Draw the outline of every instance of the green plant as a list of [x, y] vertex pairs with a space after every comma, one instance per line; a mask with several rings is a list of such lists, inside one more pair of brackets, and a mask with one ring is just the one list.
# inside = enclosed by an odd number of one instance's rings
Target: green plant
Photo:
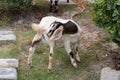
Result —
[[32, 4], [32, 0], [1, 0], [1, 1], [6, 3], [10, 9], [16, 10], [19, 9], [23, 9], [30, 8]]
[[96, 0], [96, 1], [93, 5], [94, 13], [93, 11], [93, 16], [94, 20], [97, 24], [98, 26], [102, 27], [111, 34], [111, 37], [112, 41], [116, 42], [120, 47], [120, 0]]

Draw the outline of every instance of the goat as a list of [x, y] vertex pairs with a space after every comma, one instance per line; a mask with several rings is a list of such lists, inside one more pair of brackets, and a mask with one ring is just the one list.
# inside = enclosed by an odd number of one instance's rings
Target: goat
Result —
[[[60, 0], [50, 0], [51, 5], [54, 5], [52, 6], [57, 5], [58, 5], [58, 1]], [[66, 1], [69, 2], [69, 0]]]
[[[50, 0], [50, 11], [53, 12], [58, 12], [58, 1], [60, 0]], [[69, 0], [66, 1], [69, 2]]]
[[[82, 30], [78, 24], [74, 21], [70, 19], [66, 20], [52, 16], [46, 16], [48, 17], [43, 17], [40, 22], [39, 24], [33, 23], [31, 26], [33, 30], [37, 32], [37, 33], [34, 37], [32, 41], [31, 47], [29, 49], [28, 64], [31, 65], [32, 65], [32, 55], [34, 54], [36, 43], [40, 42], [43, 38], [48, 42], [48, 44], [50, 47], [49, 61], [48, 68], [48, 72], [51, 72], [52, 68], [52, 65], [54, 52], [53, 52], [55, 41], [61, 39], [63, 40], [65, 49], [67, 52], [70, 58], [71, 62], [71, 63], [73, 66], [73, 67], [77, 68], [77, 61], [80, 62], [80, 58], [78, 54], [78, 41], [83, 31]], [[74, 43], [75, 52], [74, 54], [70, 46], [71, 43]]]

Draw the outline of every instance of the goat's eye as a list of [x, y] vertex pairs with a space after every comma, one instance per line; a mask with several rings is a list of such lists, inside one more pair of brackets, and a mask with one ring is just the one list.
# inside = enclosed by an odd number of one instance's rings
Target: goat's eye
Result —
[[51, 30], [48, 32], [51, 33], [53, 31]]
[[50, 4], [51, 3], [54, 1], [50, 0]]
[[55, 5], [57, 5], [58, 1], [55, 1]]

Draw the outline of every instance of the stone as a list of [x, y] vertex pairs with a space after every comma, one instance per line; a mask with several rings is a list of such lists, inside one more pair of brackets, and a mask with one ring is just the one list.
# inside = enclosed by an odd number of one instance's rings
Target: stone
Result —
[[0, 30], [0, 35], [2, 35], [13, 34], [13, 31], [12, 31]]
[[15, 42], [16, 40], [16, 36], [15, 36], [13, 31], [0, 30], [0, 44], [3, 44], [8, 41], [11, 42]]
[[25, 22], [21, 19], [22, 20], [18, 20], [18, 24], [21, 25]]
[[9, 34], [5, 35], [0, 35], [0, 41], [16, 41], [16, 36], [13, 34]]
[[106, 67], [108, 68], [103, 68], [101, 72], [101, 75], [100, 80], [120, 80], [120, 71], [118, 70], [119, 71], [109, 68], [111, 67]]
[[10, 58], [12, 59], [0, 59], [0, 68], [14, 68], [18, 69], [19, 65], [19, 63], [17, 59]]
[[92, 3], [96, 2], [94, 1], [96, 0], [85, 0], [91, 2]]
[[12, 68], [0, 68], [0, 80], [17, 80], [17, 73], [16, 69]]

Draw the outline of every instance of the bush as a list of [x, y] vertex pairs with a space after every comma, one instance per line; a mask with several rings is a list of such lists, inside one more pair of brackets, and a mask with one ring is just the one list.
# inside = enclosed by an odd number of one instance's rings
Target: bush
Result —
[[98, 26], [102, 27], [111, 34], [111, 39], [115, 42], [120, 46], [120, 0], [96, 0], [94, 4], [93, 5], [94, 13], [93, 11], [93, 16], [94, 20]]
[[3, 2], [7, 4], [9, 8], [13, 10], [24, 9], [30, 8], [32, 4], [32, 0], [0, 0]]

